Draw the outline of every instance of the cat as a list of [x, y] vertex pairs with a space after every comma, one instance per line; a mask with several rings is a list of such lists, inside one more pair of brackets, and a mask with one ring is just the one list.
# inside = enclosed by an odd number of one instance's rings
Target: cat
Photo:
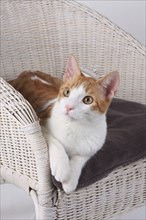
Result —
[[[41, 119], [42, 132], [48, 144], [49, 148], [50, 166], [52, 174], [56, 180], [62, 183], [63, 190], [67, 193], [71, 193], [76, 189], [82, 169], [87, 161], [100, 149], [101, 149], [105, 141], [107, 132], [106, 113], [111, 102], [118, 88], [120, 80], [119, 73], [117, 72], [112, 72], [96, 80], [81, 73], [79, 66], [74, 56], [72, 54], [68, 60], [66, 70], [63, 77], [63, 81], [39, 72], [26, 72], [21, 75], [15, 80], [11, 82], [14, 87], [24, 95], [24, 96], [32, 105]], [[22, 82], [23, 76], [26, 79]]]

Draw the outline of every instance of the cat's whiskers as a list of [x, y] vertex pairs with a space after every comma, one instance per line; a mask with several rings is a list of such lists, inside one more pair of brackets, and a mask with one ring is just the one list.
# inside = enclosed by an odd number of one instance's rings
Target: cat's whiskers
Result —
[[55, 103], [57, 100], [57, 98], [53, 99], [52, 99], [46, 102], [42, 107], [41, 111], [45, 110], [46, 109], [51, 105]]
[[36, 108], [35, 110], [37, 113], [38, 114], [41, 112], [45, 111], [47, 108], [54, 104], [57, 100], [57, 98], [53, 99], [52, 99], [46, 102], [40, 107]]

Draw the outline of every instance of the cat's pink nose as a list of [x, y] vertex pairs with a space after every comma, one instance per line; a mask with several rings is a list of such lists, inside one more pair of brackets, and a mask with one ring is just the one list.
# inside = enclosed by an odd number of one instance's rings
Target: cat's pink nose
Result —
[[73, 106], [69, 105], [65, 105], [65, 107], [67, 111], [67, 113], [72, 110], [73, 110]]

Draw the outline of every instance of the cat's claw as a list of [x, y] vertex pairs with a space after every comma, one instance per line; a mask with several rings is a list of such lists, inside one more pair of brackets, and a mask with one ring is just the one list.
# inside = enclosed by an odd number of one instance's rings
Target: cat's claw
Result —
[[65, 160], [65, 158], [61, 160], [51, 160], [50, 162], [51, 172], [54, 177], [57, 181], [63, 183], [61, 182], [67, 181], [67, 180], [69, 177], [70, 171], [70, 167], [69, 160], [67, 157]]
[[69, 177], [70, 170], [69, 167], [66, 167], [66, 169], [64, 169], [61, 167], [60, 166], [57, 170], [55, 175], [54, 176], [57, 181], [62, 183], [62, 182], [66, 181]]
[[70, 179], [67, 181], [62, 183], [63, 190], [68, 194], [72, 193], [74, 190], [75, 192], [75, 190], [77, 186], [77, 182]]

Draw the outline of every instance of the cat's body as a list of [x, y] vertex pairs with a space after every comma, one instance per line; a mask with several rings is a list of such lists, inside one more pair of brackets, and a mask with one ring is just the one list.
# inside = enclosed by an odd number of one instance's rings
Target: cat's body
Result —
[[58, 77], [53, 77], [42, 72], [38, 71], [33, 71], [35, 72], [29, 71], [25, 71], [19, 75], [17, 79], [10, 81], [9, 83], [25, 97], [25, 99], [29, 101], [36, 112], [39, 118], [46, 118], [50, 117], [50, 112], [52, 108], [52, 104], [53, 104], [55, 99], [57, 98], [60, 87], [61, 86], [63, 82], [62, 80], [57, 78]]
[[[86, 77], [81, 73], [74, 57], [72, 55], [68, 62], [66, 72], [64, 75], [64, 82], [60, 81], [59, 82], [58, 90], [53, 97], [49, 97], [47, 101], [46, 99], [46, 95], [43, 101], [42, 112], [46, 114], [42, 114], [42, 118], [46, 118], [42, 122], [42, 130], [49, 146], [49, 150], [51, 171], [56, 180], [61, 182], [65, 192], [69, 193], [75, 190], [83, 167], [89, 158], [93, 155], [103, 146], [106, 136], [107, 129], [106, 120], [106, 112], [117, 89], [119, 82], [119, 76], [115, 71], [98, 80]], [[48, 85], [42, 80], [46, 80], [49, 83], [46, 79], [40, 77], [40, 75], [35, 76], [30, 74], [29, 80], [39, 84], [47, 86], [46, 90], [43, 91], [49, 92]], [[12, 85], [22, 93], [26, 99], [28, 99], [25, 94], [25, 89], [20, 91], [13, 80]], [[46, 112], [50, 111], [50, 105], [51, 107], [51, 113], [50, 117]], [[19, 85], [20, 78], [18, 76], [17, 85]], [[40, 99], [43, 95], [39, 95]], [[41, 109], [39, 114], [41, 117]], [[35, 90], [33, 90], [34, 94]]]

